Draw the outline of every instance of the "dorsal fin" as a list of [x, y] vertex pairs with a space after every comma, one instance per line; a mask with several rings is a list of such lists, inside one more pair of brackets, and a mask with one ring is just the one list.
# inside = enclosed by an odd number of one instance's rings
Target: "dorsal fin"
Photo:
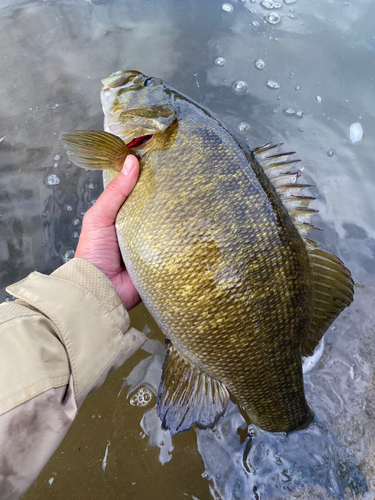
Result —
[[343, 309], [353, 301], [353, 282], [350, 272], [338, 258], [324, 250], [320, 249], [319, 244], [308, 238], [310, 229], [321, 229], [310, 224], [311, 218], [318, 211], [309, 208], [309, 203], [316, 198], [300, 195], [303, 189], [315, 186], [296, 183], [303, 170], [291, 171], [297, 160], [290, 159], [294, 153], [276, 154], [280, 145], [273, 146], [269, 143], [252, 151], [253, 156], [263, 168], [288, 212], [300, 234], [305, 242], [311, 265], [313, 285], [313, 316], [310, 330], [301, 346], [301, 352], [303, 356], [308, 356], [313, 354], [315, 348], [328, 328]]
[[281, 144], [273, 145], [269, 143], [253, 150], [252, 154], [261, 166], [275, 188], [280, 198], [288, 212], [294, 222], [297, 229], [302, 237], [308, 236], [310, 229], [321, 229], [310, 224], [311, 218], [318, 211], [313, 209], [308, 208], [310, 202], [316, 199], [309, 196], [305, 197], [300, 194], [303, 189], [314, 186], [310, 185], [296, 184], [298, 179], [302, 174], [304, 167], [296, 170], [294, 167], [299, 160], [291, 159], [295, 152], [276, 154]]
[[159, 388], [157, 407], [157, 413], [161, 420], [163, 429], [169, 429], [172, 435], [191, 429], [195, 423], [201, 427], [212, 427], [219, 417], [223, 415], [229, 400], [229, 394], [225, 386], [220, 382], [193, 365], [181, 354], [175, 349], [169, 340], [167, 340], [167, 355], [164, 362], [161, 382]]

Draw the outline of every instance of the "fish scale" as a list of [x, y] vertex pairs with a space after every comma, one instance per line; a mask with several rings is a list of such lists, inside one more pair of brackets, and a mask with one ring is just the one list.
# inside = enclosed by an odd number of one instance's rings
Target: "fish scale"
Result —
[[225, 411], [229, 396], [235, 399], [253, 424], [270, 431], [290, 431], [308, 422], [309, 412], [304, 395], [301, 354], [310, 354], [334, 319], [353, 299], [353, 284], [349, 272], [340, 261], [307, 237], [311, 228], [310, 220], [316, 211], [308, 207], [313, 197], [300, 194], [309, 185], [297, 184], [304, 168], [295, 171], [294, 153], [278, 153], [279, 145], [266, 144], [252, 151], [242, 143], [208, 110], [156, 78], [151, 79], [134, 70], [115, 73], [103, 81], [102, 98], [106, 132], [77, 131], [64, 133], [62, 139], [72, 161], [86, 168], [103, 168], [105, 185], [116, 176], [127, 154], [136, 154], [140, 161], [140, 174], [138, 182], [117, 216], [116, 229], [122, 256], [131, 278], [144, 303], [167, 338], [166, 355], [158, 396], [157, 411], [163, 426], [174, 434], [191, 428], [194, 423], [203, 427], [212, 426]]
[[[189, 166], [181, 177], [178, 165], [182, 145], [177, 140], [168, 150], [168, 162], [177, 165], [173, 172], [163, 168], [164, 156], [160, 151], [150, 152], [138, 183], [117, 221], [121, 249], [131, 276], [146, 305], [163, 331], [188, 359], [193, 360], [204, 371], [221, 380], [246, 410], [266, 415], [271, 413], [265, 408], [270, 405], [275, 406], [275, 395], [283, 390], [279, 375], [270, 381], [267, 375], [270, 366], [270, 356], [276, 373], [287, 373], [286, 386], [293, 386], [286, 367], [290, 362], [287, 351], [277, 346], [264, 354], [250, 370], [238, 363], [237, 349], [229, 352], [227, 343], [239, 344], [253, 364], [255, 354], [266, 351], [259, 340], [248, 341], [255, 319], [270, 331], [283, 329], [291, 324], [289, 310], [297, 311], [296, 300], [300, 301], [304, 286], [295, 287], [292, 295], [278, 271], [286, 260], [290, 263], [291, 251], [281, 252], [277, 250], [278, 233], [273, 209], [254, 173], [250, 171], [244, 173], [240, 166], [242, 161], [246, 169], [249, 162], [244, 153], [236, 151], [223, 159], [226, 138], [222, 138], [218, 148], [212, 148], [211, 141], [217, 142], [218, 132], [214, 131], [200, 138], [199, 151], [215, 149], [203, 170], [202, 162], [196, 161], [196, 150], [185, 156], [185, 165]], [[147, 196], [150, 203], [173, 193], [163, 205], [161, 213], [148, 207], [144, 209], [144, 218], [134, 227], [133, 220], [143, 217], [137, 199], [144, 199], [144, 190], [149, 190], [148, 172], [157, 172], [158, 177], [151, 196]], [[235, 230], [229, 234], [219, 225], [203, 232], [207, 240], [194, 236], [202, 220], [218, 221], [230, 214], [235, 222]], [[226, 280], [215, 291], [215, 280], [204, 271], [206, 264], [211, 270], [222, 263], [226, 274], [230, 274], [229, 269], [235, 269], [239, 284]], [[180, 291], [189, 273], [195, 280], [194, 291], [188, 295]], [[191, 124], [187, 121], [179, 125], [179, 134], [194, 141], [195, 134], [188, 134]], [[145, 226], [153, 228], [151, 240], [155, 242], [155, 249], [148, 238], [146, 246], [141, 244]], [[293, 412], [299, 422], [305, 413], [304, 396], [298, 402], [300, 412]], [[153, 291], [158, 280], [164, 283], [162, 296], [156, 297]], [[255, 422], [262, 427], [271, 427], [275, 422], [263, 417]], [[225, 186], [216, 183], [216, 173], [221, 171], [228, 182]], [[257, 264], [258, 270], [249, 276], [245, 267], [248, 262]], [[220, 359], [212, 349], [213, 340], [224, 353]], [[279, 304], [278, 296], [287, 293], [293, 300]], [[183, 247], [183, 251], [173, 251], [171, 233], [176, 244]], [[254, 203], [258, 206], [256, 226], [251, 208]], [[133, 268], [139, 269], [138, 258], [143, 257], [143, 265], [140, 272], [132, 272]], [[240, 241], [242, 253], [239, 260], [235, 251]], [[251, 244], [255, 239], [260, 242], [256, 253]], [[305, 329], [310, 326], [300, 307], [299, 312], [306, 324]], [[207, 187], [211, 194], [202, 194], [202, 185]], [[269, 308], [275, 312], [273, 320], [269, 321]], [[202, 119], [204, 127], [210, 126], [210, 120]], [[165, 239], [168, 244], [168, 253], [163, 252]], [[234, 301], [236, 307], [229, 310], [228, 305]], [[249, 287], [249, 278], [258, 283]], [[271, 290], [278, 282], [280, 291]], [[281, 351], [281, 356], [275, 356], [274, 349]], [[212, 312], [202, 320], [205, 310]], [[296, 233], [294, 226], [290, 225], [289, 230]], [[159, 255], [162, 262], [155, 266]], [[216, 305], [218, 295], [222, 305]], [[227, 195], [233, 190], [233, 195], [228, 199]], [[153, 258], [146, 259], [151, 251]], [[165, 307], [169, 303], [173, 303], [173, 307]], [[264, 252], [269, 253], [264, 261]], [[188, 187], [185, 178], [190, 179]], [[305, 274], [310, 275], [307, 267]]]

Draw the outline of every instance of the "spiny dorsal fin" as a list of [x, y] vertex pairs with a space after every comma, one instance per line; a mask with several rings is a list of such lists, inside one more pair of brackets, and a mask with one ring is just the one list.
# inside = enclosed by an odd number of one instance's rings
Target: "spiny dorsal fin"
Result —
[[195, 423], [201, 427], [212, 427], [219, 418], [225, 412], [229, 399], [228, 391], [222, 383], [206, 374], [187, 360], [174, 348], [169, 340], [167, 354], [163, 367], [162, 378], [159, 388], [157, 407], [157, 413], [161, 420], [163, 429], [169, 429], [172, 435], [191, 429]]
[[353, 299], [353, 282], [350, 272], [338, 258], [326, 251], [316, 247], [312, 241], [307, 239], [309, 257], [312, 269], [313, 283], [313, 317], [310, 331], [301, 347], [303, 356], [308, 356], [313, 354], [315, 348], [326, 331], [335, 319], [341, 312], [344, 308], [350, 305]]
[[101, 131], [69, 131], [61, 134], [60, 138], [66, 150], [70, 160], [76, 165], [83, 168], [92, 169], [107, 169], [120, 171], [126, 157], [130, 152], [125, 143], [118, 137], [109, 133]]
[[311, 218], [318, 210], [309, 209], [309, 203], [316, 198], [301, 195], [302, 189], [316, 187], [311, 185], [295, 184], [304, 169], [290, 172], [296, 162], [289, 158], [295, 153], [276, 154], [280, 145], [273, 146], [269, 143], [252, 151], [253, 156], [263, 168], [288, 212], [300, 234], [304, 239], [310, 260], [313, 284], [313, 316], [310, 330], [301, 347], [302, 356], [310, 356], [328, 328], [343, 309], [353, 301], [353, 282], [350, 272], [338, 258], [324, 250], [320, 249], [319, 244], [308, 238], [310, 229], [321, 229], [310, 224]]
[[294, 152], [276, 154], [281, 144], [275, 145], [269, 143], [252, 151], [253, 156], [261, 166], [275, 188], [289, 214], [294, 222], [297, 229], [302, 237], [308, 236], [310, 229], [321, 229], [310, 224], [311, 218], [318, 210], [308, 208], [310, 202], [316, 198], [306, 196], [301, 196], [301, 191], [308, 187], [315, 187], [310, 185], [300, 185], [296, 184], [298, 179], [302, 174], [304, 167], [295, 171], [294, 167], [299, 160], [290, 160]]

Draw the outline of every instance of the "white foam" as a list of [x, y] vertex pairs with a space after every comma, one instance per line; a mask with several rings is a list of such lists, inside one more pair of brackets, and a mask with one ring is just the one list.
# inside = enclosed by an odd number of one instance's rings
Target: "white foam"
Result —
[[108, 450], [111, 443], [110, 442], [109, 440], [108, 443], [106, 447], [105, 453], [102, 464], [102, 470], [105, 471], [107, 464], [108, 454]]
[[323, 353], [324, 349], [324, 338], [322, 338], [315, 350], [312, 356], [305, 358], [303, 358], [303, 364], [302, 368], [304, 374], [311, 370], [317, 363], [321, 357]]
[[351, 142], [354, 143], [361, 141], [363, 137], [363, 131], [362, 127], [360, 123], [357, 122], [350, 125], [349, 133], [349, 137]]

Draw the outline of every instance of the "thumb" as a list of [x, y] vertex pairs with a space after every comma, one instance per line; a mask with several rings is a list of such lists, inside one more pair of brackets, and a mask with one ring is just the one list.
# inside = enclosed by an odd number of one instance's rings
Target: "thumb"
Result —
[[128, 155], [121, 171], [107, 186], [103, 192], [89, 211], [90, 218], [94, 218], [96, 227], [98, 229], [114, 224], [117, 214], [122, 205], [133, 189], [137, 181], [139, 173], [139, 161], [134, 155]]

